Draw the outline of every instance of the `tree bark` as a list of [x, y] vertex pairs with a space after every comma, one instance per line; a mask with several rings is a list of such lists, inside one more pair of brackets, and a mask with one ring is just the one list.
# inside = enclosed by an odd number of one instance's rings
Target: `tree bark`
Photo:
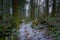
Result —
[[52, 13], [52, 17], [55, 17], [56, 11], [56, 0], [53, 0], [53, 4]]
[[19, 24], [19, 20], [20, 22], [19, 18], [18, 9], [18, 0], [13, 0], [13, 25], [16, 26], [17, 30], [19, 28], [17, 27]]
[[46, 0], [46, 4], [45, 13], [44, 15], [46, 16], [43, 17], [48, 18], [49, 14], [49, 10], [48, 5], [49, 0]]
[[34, 20], [34, 2], [35, 1], [31, 0], [31, 13], [30, 17], [31, 15], [30, 19], [33, 20]]

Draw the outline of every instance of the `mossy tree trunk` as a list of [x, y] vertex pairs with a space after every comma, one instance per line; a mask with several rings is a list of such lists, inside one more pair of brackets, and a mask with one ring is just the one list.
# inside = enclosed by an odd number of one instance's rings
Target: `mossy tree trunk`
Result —
[[31, 12], [30, 19], [33, 20], [34, 20], [34, 0], [31, 0]]
[[54, 17], [55, 17], [56, 11], [56, 0], [53, 0], [53, 5], [52, 12], [51, 16]]
[[13, 0], [13, 25], [16, 26], [17, 30], [18, 29], [19, 21], [20, 21], [19, 17], [18, 10], [19, 7], [17, 6], [19, 6], [18, 3], [19, 0]]
[[46, 0], [46, 5], [44, 17], [48, 19], [49, 14], [49, 10], [48, 5], [49, 0]]

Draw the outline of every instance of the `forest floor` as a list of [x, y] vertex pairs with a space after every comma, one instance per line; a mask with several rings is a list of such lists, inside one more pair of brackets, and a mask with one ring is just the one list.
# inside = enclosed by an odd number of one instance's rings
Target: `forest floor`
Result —
[[31, 22], [27, 24], [23, 23], [18, 27], [20, 27], [18, 31], [20, 33], [18, 34], [19, 40], [52, 40], [51, 36], [49, 37], [45, 36], [46, 30], [45, 29], [39, 30], [34, 29], [31, 27], [32, 23], [33, 22]]

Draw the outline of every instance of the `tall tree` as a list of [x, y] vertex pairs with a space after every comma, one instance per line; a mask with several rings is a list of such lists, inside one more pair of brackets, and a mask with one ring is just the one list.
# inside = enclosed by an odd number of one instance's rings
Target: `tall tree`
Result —
[[16, 27], [17, 28], [19, 27], [17, 27], [19, 23], [20, 20], [19, 19], [18, 8], [19, 8], [18, 5], [18, 1], [20, 0], [13, 0], [13, 25], [17, 26]]
[[34, 20], [34, 0], [31, 0], [31, 16], [30, 14], [31, 18], [30, 16], [31, 20]]
[[0, 24], [2, 22], [2, 18], [3, 10], [3, 0], [0, 0]]
[[60, 17], [60, 1], [59, 0], [55, 0], [58, 1], [56, 3], [57, 7], [56, 5], [56, 11], [57, 15], [55, 16]]
[[53, 4], [52, 11], [52, 17], [55, 17], [56, 13], [56, 0], [53, 0]]
[[49, 14], [49, 10], [48, 6], [49, 0], [46, 0], [46, 2], [45, 13], [44, 15], [46, 16], [43, 17], [48, 18]]

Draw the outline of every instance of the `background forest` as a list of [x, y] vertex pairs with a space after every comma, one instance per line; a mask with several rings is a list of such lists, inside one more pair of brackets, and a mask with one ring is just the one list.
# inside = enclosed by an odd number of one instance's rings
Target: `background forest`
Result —
[[52, 35], [53, 38], [55, 38], [55, 40], [60, 40], [59, 37], [60, 39], [60, 0], [0, 0], [0, 40], [17, 40], [17, 31], [19, 27], [18, 27], [22, 20], [23, 18], [27, 24], [28, 23], [32, 21], [36, 21], [34, 22], [33, 23], [33, 27], [31, 28], [37, 28], [34, 26], [37, 26], [37, 27], [40, 31], [40, 27], [38, 27], [38, 23], [39, 25], [43, 25], [44, 27], [42, 28], [47, 28], [48, 32], [48, 33], [45, 34]]

